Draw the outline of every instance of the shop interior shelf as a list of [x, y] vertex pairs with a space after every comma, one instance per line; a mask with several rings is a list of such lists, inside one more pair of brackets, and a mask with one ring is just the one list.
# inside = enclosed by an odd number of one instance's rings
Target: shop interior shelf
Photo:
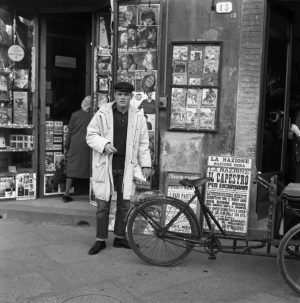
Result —
[[34, 127], [34, 125], [30, 124], [0, 124], [0, 128], [5, 128], [20, 129], [33, 129]]
[[0, 149], [0, 153], [3, 152], [29, 152], [34, 151], [34, 148], [28, 148], [20, 149], [22, 148], [17, 148], [5, 147], [7, 148], [2, 148]]

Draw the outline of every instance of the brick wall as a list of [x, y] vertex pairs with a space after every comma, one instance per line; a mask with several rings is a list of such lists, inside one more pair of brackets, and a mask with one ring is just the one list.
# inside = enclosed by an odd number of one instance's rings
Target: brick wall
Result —
[[235, 142], [235, 156], [246, 157], [251, 157], [255, 166], [257, 143], [258, 123], [260, 103], [260, 93], [262, 82], [262, 70], [263, 66], [262, 55], [262, 50], [264, 35], [264, 29], [266, 2], [265, 0], [242, 0], [242, 7], [240, 27], [240, 50], [239, 65], [238, 80], [237, 103], [236, 129]]

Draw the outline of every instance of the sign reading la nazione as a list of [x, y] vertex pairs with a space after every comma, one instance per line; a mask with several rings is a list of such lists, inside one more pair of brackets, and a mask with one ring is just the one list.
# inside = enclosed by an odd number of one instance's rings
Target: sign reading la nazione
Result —
[[[248, 158], [227, 157], [221, 156], [209, 156], [208, 163], [207, 176], [213, 179], [207, 183], [205, 198], [206, 204], [220, 223], [223, 228], [226, 232], [243, 234], [247, 233], [248, 221], [249, 200], [252, 160]], [[203, 228], [207, 228], [206, 223]]]

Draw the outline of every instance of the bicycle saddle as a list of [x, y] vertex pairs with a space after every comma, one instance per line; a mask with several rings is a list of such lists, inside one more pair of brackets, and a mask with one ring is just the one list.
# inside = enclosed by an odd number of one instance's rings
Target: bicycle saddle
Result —
[[287, 198], [285, 199], [295, 201], [300, 201], [300, 184], [298, 183], [289, 183], [284, 189], [281, 194], [282, 199], [283, 198]]
[[203, 177], [205, 178], [193, 179], [188, 179], [186, 178], [179, 181], [179, 184], [183, 186], [196, 187], [200, 187], [206, 183], [212, 180], [213, 179], [209, 178]]

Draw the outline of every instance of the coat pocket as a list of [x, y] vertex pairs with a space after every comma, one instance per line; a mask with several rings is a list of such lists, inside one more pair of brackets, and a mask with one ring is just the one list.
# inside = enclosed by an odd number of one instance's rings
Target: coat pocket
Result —
[[94, 181], [101, 182], [105, 182], [106, 173], [106, 162], [96, 163], [95, 165], [93, 173], [93, 177]]

